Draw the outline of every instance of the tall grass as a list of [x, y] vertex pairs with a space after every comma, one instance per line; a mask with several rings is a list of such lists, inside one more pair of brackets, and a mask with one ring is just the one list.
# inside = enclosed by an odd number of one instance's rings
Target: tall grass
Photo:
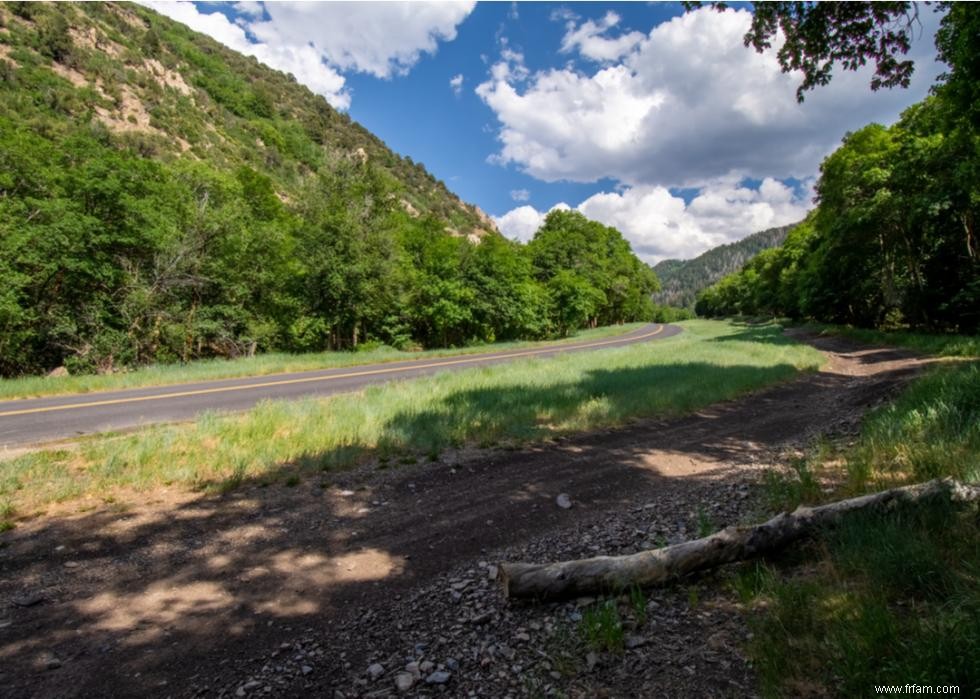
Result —
[[778, 326], [758, 327], [749, 340], [740, 326], [720, 321], [687, 321], [682, 335], [656, 342], [443, 373], [422, 379], [375, 385], [358, 394], [291, 402], [266, 402], [245, 413], [230, 416], [204, 415], [192, 424], [150, 427], [129, 435], [84, 440], [76, 449], [33, 453], [0, 463], [0, 500], [7, 499], [21, 512], [31, 512], [52, 502], [99, 496], [117, 490], [147, 490], [164, 484], [228, 489], [250, 480], [270, 482], [353, 465], [377, 457], [382, 465], [435, 457], [447, 447], [527, 442], [570, 432], [620, 424], [634, 417], [682, 414], [818, 367], [823, 356], [811, 348], [784, 339]]
[[341, 351], [299, 354], [281, 353], [267, 353], [245, 358], [198, 360], [186, 363], [153, 365], [115, 374], [50, 377], [33, 376], [0, 380], [0, 400], [165, 385], [219, 379], [334, 368], [350, 366], [526, 348], [555, 344], [565, 344], [624, 334], [642, 327], [644, 323], [633, 323], [579, 331], [574, 337], [548, 342], [511, 342], [475, 345], [459, 348], [418, 351], [403, 351], [383, 345], [364, 345], [357, 351]]
[[[736, 580], [736, 589], [754, 612], [749, 617], [754, 634], [750, 649], [767, 697], [787, 696], [804, 692], [844, 696], [871, 696], [875, 684], [958, 685], [966, 697], [980, 685], [980, 521], [976, 505], [965, 507], [940, 502], [925, 507], [853, 516], [785, 566], [751, 564], [743, 568]], [[841, 497], [948, 475], [971, 483], [980, 480], [980, 362], [939, 367], [912, 384], [895, 402], [868, 415], [856, 445], [834, 452], [825, 447], [798, 463], [791, 478], [770, 478], [770, 498], [786, 506]], [[835, 468], [825, 463], [829, 457], [841, 463], [841, 487], [829, 495], [815, 485], [814, 470]], [[804, 569], [791, 564], [806, 561]]]

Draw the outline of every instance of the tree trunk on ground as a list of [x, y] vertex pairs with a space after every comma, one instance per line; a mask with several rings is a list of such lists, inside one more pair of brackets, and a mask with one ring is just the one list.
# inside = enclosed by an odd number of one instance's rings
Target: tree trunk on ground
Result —
[[757, 556], [779, 549], [822, 528], [836, 524], [843, 515], [860, 510], [918, 503], [941, 496], [962, 502], [980, 500], [980, 485], [962, 484], [951, 479], [937, 479], [925, 483], [897, 488], [814, 507], [800, 507], [791, 513], [782, 513], [759, 525], [748, 527], [730, 527], [705, 538], [631, 555], [612, 557], [607, 556], [547, 564], [503, 563], [500, 567], [500, 578], [505, 596], [515, 598], [554, 599], [622, 591], [633, 586], [650, 586], [665, 583], [690, 573]]

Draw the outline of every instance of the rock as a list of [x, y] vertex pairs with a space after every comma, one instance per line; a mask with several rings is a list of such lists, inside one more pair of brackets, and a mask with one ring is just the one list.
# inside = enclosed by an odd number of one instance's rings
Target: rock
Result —
[[399, 672], [395, 677], [394, 681], [396, 688], [399, 692], [406, 692], [412, 688], [416, 680], [415, 676], [409, 672]]
[[589, 652], [586, 657], [587, 670], [591, 672], [598, 663], [598, 655], [594, 652]]
[[45, 599], [44, 595], [39, 592], [28, 592], [20, 595], [16, 596], [11, 600], [14, 605], [21, 607], [30, 607], [38, 604], [44, 601]]
[[426, 674], [430, 673], [434, 668], [434, 664], [430, 661], [424, 661], [419, 665], [419, 669], [421, 673]]
[[569, 494], [561, 493], [556, 498], [556, 502], [557, 506], [563, 509], [568, 509], [572, 507], [572, 503]]
[[65, 377], [69, 376], [69, 372], [66, 367], [60, 366], [47, 373], [47, 378], [56, 378]]
[[411, 674], [415, 680], [420, 679], [421, 675], [419, 664], [420, 663], [412, 661], [405, 665], [404, 671]]
[[45, 651], [40, 655], [40, 665], [46, 670], [52, 670], [60, 668], [62, 666], [62, 662], [53, 652]]
[[367, 674], [371, 680], [375, 680], [382, 676], [385, 672], [385, 668], [379, 663], [374, 663], [367, 668]]
[[454, 672], [458, 670], [459, 664], [457, 660], [453, 658], [447, 658], [445, 665], [449, 670]]
[[627, 649], [632, 649], [637, 648], [646, 644], [647, 643], [647, 639], [637, 636], [630, 636], [625, 640], [625, 645]]
[[302, 665], [301, 667], [301, 671], [304, 676], [310, 674], [313, 670], [312, 666], [306, 665]]
[[451, 673], [444, 671], [437, 671], [428, 675], [424, 681], [428, 684], [437, 684], [439, 685], [447, 683], [451, 677]]
[[488, 579], [493, 580], [497, 579], [498, 573], [498, 567], [495, 565], [488, 565], [487, 568], [487, 575]]

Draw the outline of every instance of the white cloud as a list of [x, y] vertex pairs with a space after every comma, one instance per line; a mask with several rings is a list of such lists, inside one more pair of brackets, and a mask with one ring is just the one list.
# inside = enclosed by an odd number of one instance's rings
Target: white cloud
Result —
[[234, 9], [239, 13], [248, 17], [255, 18], [260, 18], [264, 16], [264, 10], [262, 2], [247, 0], [242, 0], [234, 4]]
[[[662, 186], [641, 185], [627, 188], [620, 192], [600, 192], [580, 203], [576, 209], [588, 217], [620, 230], [640, 257], [651, 264], [667, 258], [690, 258], [718, 245], [731, 242], [766, 228], [797, 222], [805, 217], [812, 196], [808, 188], [798, 197], [789, 186], [769, 177], [754, 189], [740, 184], [738, 176], [732, 175], [717, 179], [705, 185], [689, 204]], [[528, 241], [547, 215], [525, 204], [496, 219], [499, 228], [507, 237]]]
[[282, 41], [297, 45], [313, 44], [321, 51], [330, 64], [344, 70], [356, 70], [384, 78], [406, 73], [426, 53], [435, 54], [439, 41], [450, 41], [456, 38], [456, 27], [472, 12], [475, 2], [333, 2], [329, 3], [275, 2], [266, 4], [265, 8], [271, 20], [250, 25], [252, 30], [259, 39]]
[[563, 38], [560, 51], [566, 53], [576, 50], [583, 56], [597, 62], [606, 62], [618, 60], [630, 52], [647, 37], [642, 33], [635, 31], [612, 38], [606, 36], [608, 30], [617, 25], [621, 18], [614, 11], [610, 11], [598, 22], [589, 19], [577, 28], [573, 20], [569, 20], [566, 26], [568, 31]]
[[[530, 240], [543, 223], [547, 212], [540, 212], [530, 205], [525, 205], [516, 208], [499, 217], [494, 217], [494, 221], [502, 234], [511, 239], [526, 242]], [[566, 203], [559, 203], [551, 209], [566, 210], [570, 208]]]
[[[923, 13], [924, 33], [911, 50], [918, 69], [911, 88], [870, 92], [870, 66], [856, 73], [837, 70], [831, 84], [808, 94], [804, 105], [796, 103], [795, 92], [801, 76], [781, 73], [774, 49], [761, 55], [741, 43], [752, 16], [747, 10], [716, 12], [705, 7], [656, 26], [625, 58], [586, 75], [569, 67], [523, 75], [523, 82], [514, 78], [516, 62], [505, 57], [492, 67], [490, 78], [477, 87], [477, 93], [497, 115], [501, 148], [494, 158], [545, 181], [569, 180], [587, 182], [609, 177], [631, 186], [699, 186], [733, 171], [752, 178], [808, 178], [845, 133], [872, 121], [892, 121], [906, 105], [924, 96], [940, 66], [934, 62], [932, 38], [938, 19], [934, 13]], [[607, 36], [617, 17], [608, 15], [598, 23], [573, 24], [565, 43], [585, 57], [611, 56], [634, 40], [610, 46], [602, 42], [619, 40]]]
[[197, 7], [191, 2], [143, 0], [143, 4], [219, 41], [234, 50], [254, 57], [273, 68], [293, 74], [298, 81], [324, 97], [336, 108], [347, 109], [351, 98], [341, 71], [354, 70], [384, 78], [407, 73], [424, 53], [436, 53], [438, 42], [455, 39], [457, 25], [473, 10], [473, 2], [366, 2], [305, 3], [301, 2], [239, 2], [234, 6], [241, 15], [236, 22], [229, 21], [222, 13]]
[[524, 202], [529, 201], [530, 197], [530, 192], [526, 189], [519, 189], [510, 191], [510, 196], [513, 201], [520, 202]]
[[464, 76], [461, 74], [457, 74], [450, 79], [449, 83], [455, 95], [460, 95], [462, 91], [462, 87], [464, 80]]

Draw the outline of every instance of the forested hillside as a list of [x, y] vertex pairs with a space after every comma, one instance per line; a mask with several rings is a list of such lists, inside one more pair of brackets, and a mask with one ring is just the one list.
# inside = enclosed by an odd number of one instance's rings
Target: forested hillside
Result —
[[739, 270], [760, 251], [781, 245], [792, 225], [760, 231], [734, 243], [719, 246], [689, 260], [665, 259], [653, 267], [661, 284], [661, 290], [654, 295], [655, 303], [676, 307], [693, 308], [697, 294], [723, 277]]
[[[526, 247], [503, 239], [483, 212], [462, 202], [420, 165], [393, 153], [381, 141], [294, 80], [147, 9], [135, 5], [18, 2], [0, 5], [0, 318], [0, 375], [11, 376], [65, 365], [72, 371], [106, 371], [137, 364], [245, 354], [272, 349], [299, 351], [352, 347], [365, 342], [429, 346], [560, 334], [588, 324], [635, 320], [647, 316], [655, 278], [617, 232], [573, 215], [551, 216], [542, 237]], [[575, 245], [583, 257], [554, 252]]]
[[889, 128], [875, 123], [847, 136], [841, 147], [824, 161], [817, 189], [818, 207], [804, 223], [794, 229], [782, 246], [759, 254], [741, 271], [724, 278], [701, 294], [696, 307], [700, 315], [771, 314], [882, 328], [910, 327], [975, 333], [980, 327], [980, 243], [976, 229], [980, 204], [980, 64], [975, 46], [980, 30], [980, 13], [968, 3], [952, 3], [937, 35], [938, 56], [951, 67], [928, 98], [905, 111], [900, 120]]

